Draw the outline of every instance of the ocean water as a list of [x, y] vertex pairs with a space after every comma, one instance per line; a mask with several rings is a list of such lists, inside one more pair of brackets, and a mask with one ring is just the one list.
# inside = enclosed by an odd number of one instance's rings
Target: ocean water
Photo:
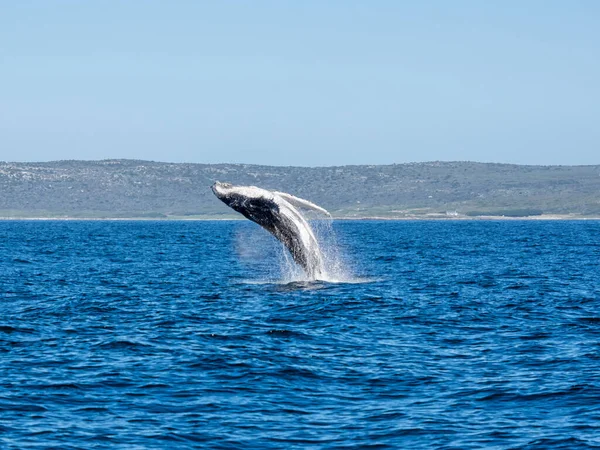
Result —
[[77, 448], [360, 449], [364, 448], [465, 449], [600, 448], [600, 221], [385, 222], [336, 222], [322, 234], [336, 282], [303, 282], [278, 243], [252, 222], [208, 222], [0, 221], [0, 449]]

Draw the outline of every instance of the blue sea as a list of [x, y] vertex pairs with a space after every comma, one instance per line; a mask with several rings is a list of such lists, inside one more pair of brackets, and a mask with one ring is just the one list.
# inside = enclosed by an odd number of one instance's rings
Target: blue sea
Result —
[[0, 230], [0, 449], [141, 449], [164, 448], [263, 449], [600, 449], [600, 221], [338, 221], [320, 234], [333, 273], [331, 281], [304, 282], [279, 244], [256, 224], [246, 221], [1, 221]]

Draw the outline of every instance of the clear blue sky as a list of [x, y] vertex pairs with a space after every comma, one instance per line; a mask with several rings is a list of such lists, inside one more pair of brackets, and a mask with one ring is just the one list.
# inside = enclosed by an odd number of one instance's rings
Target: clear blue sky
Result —
[[0, 161], [127, 158], [180, 162], [233, 162], [305, 166], [396, 163], [437, 160], [465, 160], [539, 164], [600, 164], [600, 0], [353, 1], [349, 0], [157, 1], [6, 0], [0, 3]]

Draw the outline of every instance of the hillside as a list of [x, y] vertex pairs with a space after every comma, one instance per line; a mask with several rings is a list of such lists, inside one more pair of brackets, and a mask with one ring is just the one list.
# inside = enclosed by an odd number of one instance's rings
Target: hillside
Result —
[[278, 167], [236, 164], [181, 164], [128, 160], [105, 160], [101, 161], [61, 161], [41, 163], [0, 162], [0, 217], [232, 217], [232, 212], [213, 196], [209, 186], [216, 180], [280, 190], [309, 199], [328, 209], [337, 217], [414, 217], [499, 215], [516, 216], [547, 214], [571, 214], [585, 216], [600, 216], [600, 166], [533, 166], [464, 162], [431, 162], [379, 166], [301, 167]]

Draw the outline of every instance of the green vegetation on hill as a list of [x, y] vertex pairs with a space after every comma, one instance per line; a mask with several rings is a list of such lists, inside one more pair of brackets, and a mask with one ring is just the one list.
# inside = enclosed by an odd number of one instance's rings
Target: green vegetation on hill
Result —
[[542, 214], [570, 214], [582, 216], [600, 216], [600, 166], [533, 166], [464, 162], [431, 162], [379, 166], [301, 167], [279, 167], [236, 164], [179, 164], [129, 160], [106, 160], [102, 161], [60, 161], [44, 163], [18, 163], [0, 162], [0, 217], [161, 218], [218, 218], [237, 217], [234, 213], [213, 196], [210, 185], [216, 180], [280, 190], [308, 199], [328, 209], [337, 217], [448, 217], [502, 215], [509, 217], [536, 216]]

